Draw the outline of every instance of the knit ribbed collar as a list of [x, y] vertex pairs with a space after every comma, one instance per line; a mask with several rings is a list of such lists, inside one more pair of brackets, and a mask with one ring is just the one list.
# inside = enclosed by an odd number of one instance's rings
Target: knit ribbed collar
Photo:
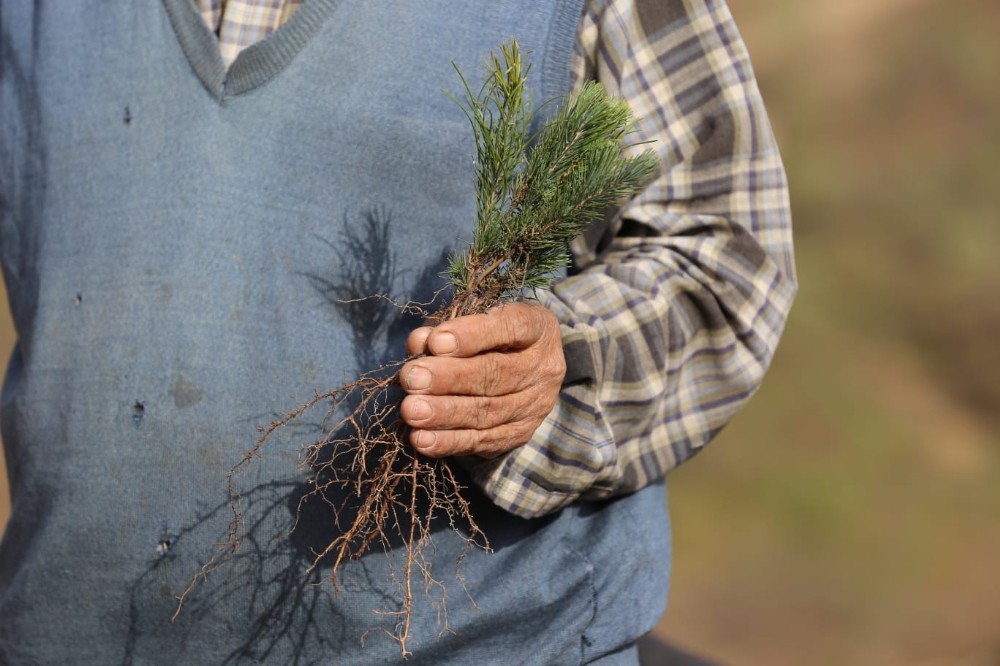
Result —
[[279, 73], [305, 45], [312, 35], [339, 4], [341, 0], [310, 0], [304, 3], [287, 22], [265, 40], [243, 50], [227, 72], [218, 49], [217, 39], [205, 23], [192, 0], [163, 0], [166, 10], [183, 52], [208, 92], [220, 102], [258, 87]]

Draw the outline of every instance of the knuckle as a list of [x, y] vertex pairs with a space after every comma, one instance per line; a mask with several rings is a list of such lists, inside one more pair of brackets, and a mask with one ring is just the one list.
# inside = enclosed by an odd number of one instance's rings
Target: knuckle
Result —
[[491, 459], [498, 457], [513, 448], [509, 442], [509, 437], [494, 431], [492, 431], [483, 438], [480, 450], [476, 453], [481, 457]]
[[496, 395], [502, 392], [502, 384], [504, 380], [505, 370], [502, 354], [489, 354], [482, 356], [481, 373], [479, 378], [482, 395]]
[[512, 323], [518, 332], [523, 335], [535, 328], [536, 324], [536, 315], [532, 307], [525, 304], [518, 304], [522, 306], [515, 309], [512, 319]]
[[539, 366], [539, 372], [546, 380], [561, 383], [565, 376], [567, 367], [565, 357], [562, 351], [561, 342], [558, 346], [544, 354]]
[[453, 455], [478, 454], [478, 448], [482, 445], [477, 431], [473, 430], [459, 430], [449, 432], [451, 442], [450, 443], [449, 452]]
[[520, 342], [530, 338], [530, 333], [532, 329], [532, 317], [530, 311], [520, 303], [511, 304], [507, 307], [500, 310], [500, 323], [504, 339], [511, 345], [515, 345]]
[[489, 396], [475, 396], [473, 400], [474, 419], [475, 427], [480, 429], [490, 427], [497, 422], [497, 400]]
[[543, 372], [547, 377], [562, 379], [565, 375], [566, 369], [565, 357], [561, 354], [556, 354], [548, 355], [546, 359], [542, 364]]

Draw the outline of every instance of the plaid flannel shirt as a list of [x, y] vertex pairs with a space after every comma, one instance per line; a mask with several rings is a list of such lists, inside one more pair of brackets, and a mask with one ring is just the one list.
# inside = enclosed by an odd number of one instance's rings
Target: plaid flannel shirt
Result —
[[[587, 0], [571, 64], [574, 86], [592, 78], [629, 102], [637, 122], [633, 142], [649, 142], [626, 150], [653, 149], [660, 162], [658, 176], [623, 209], [572, 243], [573, 271], [539, 299], [560, 319], [569, 372], [557, 405], [526, 445], [494, 460], [467, 461], [479, 485], [502, 508], [527, 518], [553, 512], [576, 500], [596, 500], [634, 491], [658, 480], [709, 442], [757, 390], [777, 346], [796, 288], [787, 187], [782, 164], [742, 40], [724, 0]], [[228, 0], [221, 14], [218, 0], [197, 0], [231, 62], [240, 49], [268, 36], [303, 0]]]

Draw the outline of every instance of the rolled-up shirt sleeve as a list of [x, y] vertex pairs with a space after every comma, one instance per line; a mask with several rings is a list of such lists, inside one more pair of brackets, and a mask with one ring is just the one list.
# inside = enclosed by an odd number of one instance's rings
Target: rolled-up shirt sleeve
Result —
[[630, 103], [636, 121], [627, 151], [653, 150], [660, 161], [658, 173], [638, 196], [573, 242], [571, 274], [537, 296], [561, 321], [568, 372], [557, 404], [527, 444], [499, 458], [470, 465], [477, 484], [502, 508], [524, 517], [544, 516], [577, 500], [601, 499], [635, 491], [658, 480], [707, 444], [758, 389], [774, 353], [796, 290], [786, 176], [746, 51], [727, 6], [716, 0], [591, 0], [583, 15], [572, 69], [576, 85], [593, 78]]

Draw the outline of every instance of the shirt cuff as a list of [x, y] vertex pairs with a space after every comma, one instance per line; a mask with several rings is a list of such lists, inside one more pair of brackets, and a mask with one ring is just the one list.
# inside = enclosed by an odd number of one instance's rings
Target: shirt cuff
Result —
[[465, 458], [462, 463], [471, 473], [474, 481], [493, 502], [508, 512], [526, 518], [539, 517], [559, 510], [583, 496], [598, 497], [611, 495], [617, 455], [613, 434], [600, 409], [598, 379], [603, 364], [597, 353], [601, 347], [597, 331], [591, 327], [562, 324], [563, 344], [567, 362], [567, 375], [556, 405], [526, 444], [496, 459]]

